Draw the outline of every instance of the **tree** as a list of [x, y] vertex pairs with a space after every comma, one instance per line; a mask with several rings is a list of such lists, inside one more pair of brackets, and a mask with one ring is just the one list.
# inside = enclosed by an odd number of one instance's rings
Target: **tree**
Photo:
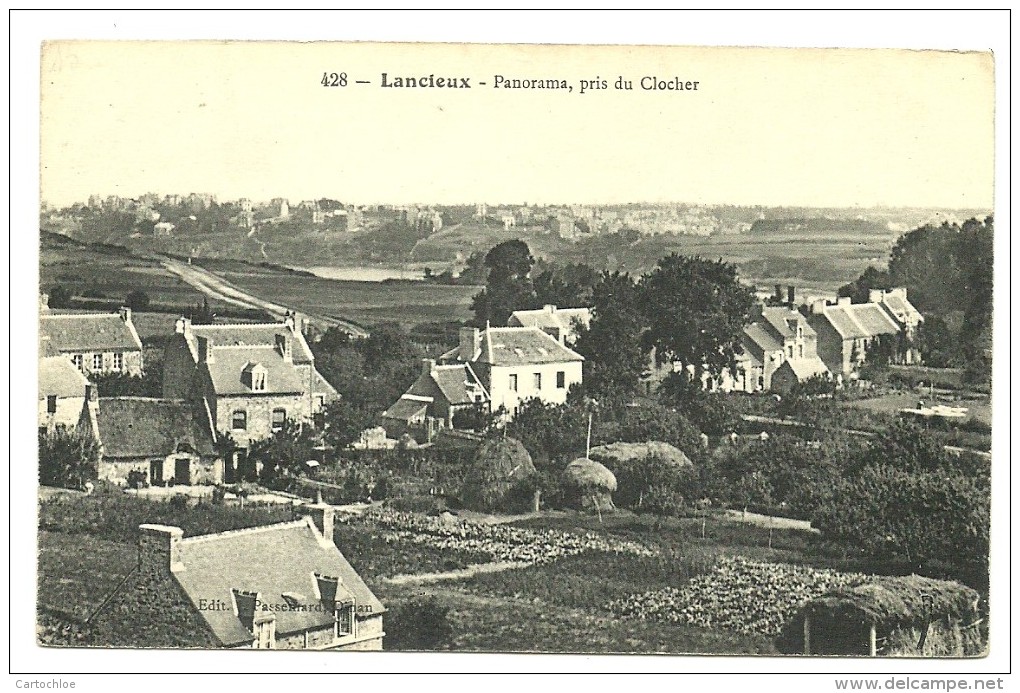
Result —
[[530, 273], [535, 262], [526, 243], [516, 239], [503, 242], [493, 247], [485, 257], [485, 266], [488, 271], [485, 288], [473, 298], [472, 310], [475, 314], [474, 325], [481, 327], [488, 323], [499, 325], [505, 325], [514, 310], [530, 309], [536, 306], [536, 296]]
[[662, 362], [679, 362], [686, 366], [693, 366], [698, 376], [705, 370], [713, 376], [719, 376], [724, 369], [733, 367], [743, 327], [750, 320], [755, 304], [753, 292], [739, 282], [735, 266], [721, 261], [710, 261], [697, 257], [687, 257], [675, 253], [661, 259], [656, 268], [641, 280], [640, 289], [645, 318], [649, 326], [645, 344], [656, 349], [656, 357]]
[[706, 392], [699, 382], [694, 381], [687, 372], [669, 374], [662, 382], [658, 390], [658, 398], [665, 405], [675, 407], [701, 431], [710, 435], [724, 435], [737, 429], [741, 422], [741, 411], [733, 405], [726, 394]]
[[150, 303], [150, 299], [147, 293], [141, 290], [133, 290], [126, 296], [126, 305], [132, 310], [138, 312], [145, 312], [149, 307]]
[[628, 274], [605, 272], [592, 291], [592, 319], [589, 327], [579, 329], [575, 349], [585, 357], [585, 383], [587, 391], [597, 397], [614, 396], [629, 397], [638, 391], [641, 376], [648, 360], [641, 341], [644, 329], [637, 286]]
[[98, 442], [93, 438], [74, 429], [69, 430], [59, 427], [52, 433], [40, 431], [39, 436], [39, 478], [42, 485], [81, 489], [87, 482], [97, 478], [100, 450]]
[[289, 418], [282, 428], [274, 432], [270, 437], [253, 443], [249, 449], [248, 460], [262, 466], [259, 478], [262, 483], [279, 488], [284, 488], [287, 484], [288, 480], [302, 475], [306, 468], [306, 462], [315, 458], [314, 446], [316, 442], [312, 428], [308, 426], [301, 426]]
[[870, 265], [857, 279], [839, 288], [838, 296], [851, 298], [852, 303], [864, 303], [868, 301], [870, 290], [878, 288], [890, 288], [891, 280], [887, 271], [878, 269]]
[[65, 309], [71, 307], [72, 292], [61, 285], [55, 285], [50, 291], [48, 295], [47, 306], [52, 309]]
[[323, 425], [323, 441], [337, 450], [348, 447], [359, 438], [362, 432], [373, 425], [376, 420], [374, 414], [369, 410], [345, 398], [340, 398], [329, 403], [324, 410]]

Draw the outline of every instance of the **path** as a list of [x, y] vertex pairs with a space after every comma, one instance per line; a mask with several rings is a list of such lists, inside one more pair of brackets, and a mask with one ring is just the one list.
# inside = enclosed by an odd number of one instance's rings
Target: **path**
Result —
[[341, 318], [315, 314], [262, 299], [239, 288], [222, 278], [203, 268], [164, 257], [161, 261], [166, 269], [210, 297], [229, 304], [245, 308], [261, 310], [282, 321], [288, 312], [296, 312], [305, 316], [311, 321], [327, 328], [336, 325], [355, 337], [367, 337], [369, 333], [365, 329]]
[[479, 564], [473, 564], [461, 569], [440, 572], [405, 574], [382, 578], [383, 582], [397, 585], [420, 584], [426, 584], [445, 581], [466, 579], [478, 574], [499, 572], [531, 566], [531, 563], [523, 562], [501, 561]]

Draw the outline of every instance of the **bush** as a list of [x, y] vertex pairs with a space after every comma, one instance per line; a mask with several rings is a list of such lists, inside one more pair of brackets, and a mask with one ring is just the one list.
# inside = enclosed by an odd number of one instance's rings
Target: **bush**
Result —
[[145, 312], [149, 307], [150, 303], [150, 299], [147, 293], [141, 290], [134, 290], [127, 295], [125, 303], [131, 310], [138, 312]]
[[40, 432], [38, 437], [39, 451], [39, 477], [41, 485], [56, 486], [77, 489], [83, 488], [86, 482], [92, 481], [97, 478], [100, 451], [98, 443], [92, 437], [83, 435], [76, 430], [67, 430], [58, 427], [53, 433]]
[[434, 597], [429, 597], [412, 600], [393, 609], [387, 620], [386, 650], [424, 651], [451, 649], [454, 632], [450, 617], [450, 608], [442, 604]]

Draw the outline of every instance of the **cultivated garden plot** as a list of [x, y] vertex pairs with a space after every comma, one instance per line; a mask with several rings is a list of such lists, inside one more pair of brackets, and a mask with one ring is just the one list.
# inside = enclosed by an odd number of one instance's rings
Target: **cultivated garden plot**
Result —
[[372, 512], [347, 520], [352, 523], [372, 522], [383, 531], [382, 536], [387, 542], [426, 545], [437, 551], [475, 552], [483, 561], [501, 561], [525, 564], [541, 564], [587, 552], [597, 552], [638, 556], [652, 556], [656, 551], [640, 543], [612, 538], [593, 533], [577, 534], [553, 530], [535, 530], [465, 521], [447, 521], [441, 518], [385, 510]]
[[868, 580], [868, 576], [858, 573], [847, 573], [787, 564], [751, 561], [740, 557], [721, 558], [711, 571], [693, 578], [685, 585], [637, 594], [610, 602], [606, 607], [622, 616], [645, 620], [649, 619], [687, 625], [730, 630], [745, 634], [778, 635], [786, 622], [803, 604], [836, 588], [858, 585]]

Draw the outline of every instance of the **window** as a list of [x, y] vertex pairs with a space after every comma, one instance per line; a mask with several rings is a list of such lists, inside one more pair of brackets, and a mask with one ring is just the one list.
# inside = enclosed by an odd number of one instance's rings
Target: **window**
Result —
[[83, 354], [72, 354], [72, 362], [74, 366], [80, 370], [83, 366]]
[[800, 345], [799, 346], [799, 354], [800, 358], [804, 358], [804, 345], [802, 344]]
[[536, 390], [540, 390], [542, 385], [541, 373], [534, 373], [534, 387]]
[[47, 414], [55, 414], [57, 410], [57, 395], [47, 395]]
[[788, 357], [793, 359], [794, 355], [794, 347], [792, 344], [788, 346]]
[[266, 387], [266, 373], [260, 370], [252, 371], [252, 391], [265, 391]]
[[509, 374], [509, 387], [511, 391], [518, 391], [518, 378], [517, 374]]
[[237, 410], [233, 412], [232, 419], [232, 430], [246, 430], [247, 415], [245, 410]]
[[123, 353], [119, 352], [114, 352], [112, 359], [112, 369], [115, 371], [119, 371], [123, 370], [124, 363], [123, 358]]
[[275, 432], [283, 429], [286, 421], [286, 409], [278, 408], [272, 411], [271, 420], [271, 430]]
[[558, 371], [556, 375], [556, 387], [559, 389], [565, 389], [565, 371]]
[[103, 354], [94, 354], [92, 358], [92, 371], [101, 371], [103, 368]]
[[337, 604], [334, 612], [335, 630], [335, 637], [339, 638], [341, 637], [354, 635], [354, 627], [355, 623], [354, 614], [354, 603], [345, 603], [343, 604]]

